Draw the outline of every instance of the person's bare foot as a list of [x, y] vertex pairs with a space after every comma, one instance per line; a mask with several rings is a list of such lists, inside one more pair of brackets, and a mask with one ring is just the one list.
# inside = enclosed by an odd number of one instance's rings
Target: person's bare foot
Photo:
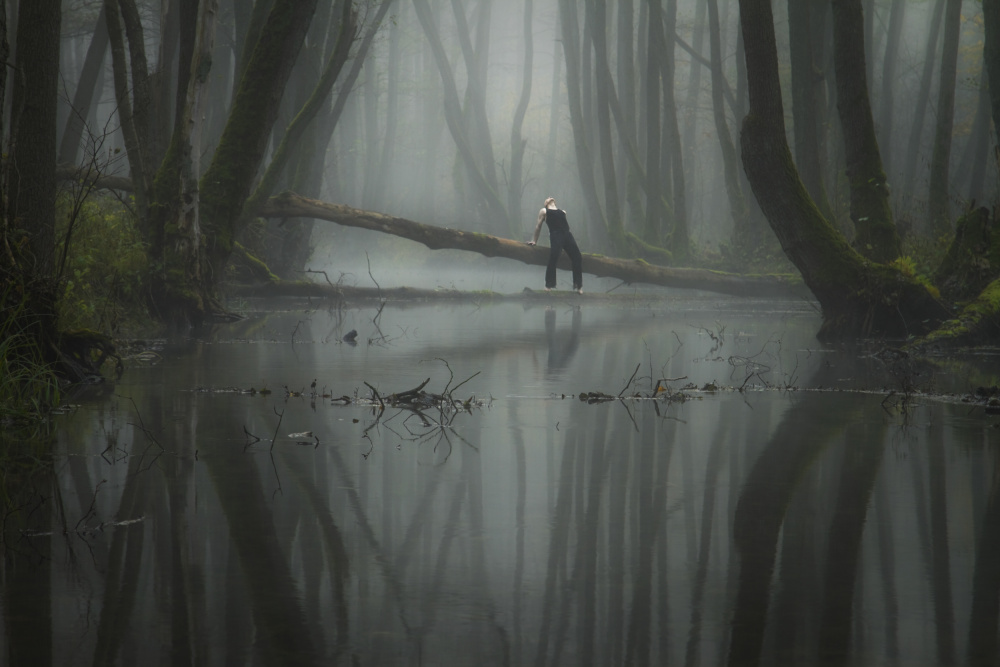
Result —
[[577, 293], [582, 295], [583, 294], [583, 290], [582, 287], [575, 288]]
[[545, 291], [547, 292], [551, 292], [551, 288], [547, 287], [545, 287]]

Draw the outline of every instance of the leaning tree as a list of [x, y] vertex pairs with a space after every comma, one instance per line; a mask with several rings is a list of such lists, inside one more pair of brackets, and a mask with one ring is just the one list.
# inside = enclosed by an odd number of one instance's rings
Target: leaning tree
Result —
[[[797, 268], [823, 310], [823, 323], [819, 336], [826, 339], [849, 336], [905, 336], [930, 334], [925, 341], [976, 342], [995, 332], [994, 320], [1000, 289], [990, 276], [971, 276], [963, 268], [961, 247], [970, 248], [967, 239], [977, 235], [962, 233], [965, 229], [984, 228], [990, 214], [983, 209], [969, 212], [960, 222], [950, 259], [935, 276], [938, 287], [923, 284], [897, 268], [897, 263], [882, 264], [862, 256], [818, 209], [799, 178], [786, 137], [773, 18], [769, 0], [740, 0], [740, 12], [749, 76], [750, 111], [743, 121], [741, 139], [744, 168], [753, 191], [785, 254]], [[968, 304], [956, 315], [940, 294], [950, 299], [968, 298]], [[989, 253], [990, 247], [973, 247], [973, 254]], [[844, 132], [849, 134], [854, 126], [845, 123]], [[978, 293], [968, 294], [973, 286]]]

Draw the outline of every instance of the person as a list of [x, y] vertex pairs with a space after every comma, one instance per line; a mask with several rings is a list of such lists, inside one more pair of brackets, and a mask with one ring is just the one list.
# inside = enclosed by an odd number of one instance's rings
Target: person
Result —
[[561, 253], [564, 249], [571, 260], [572, 268], [573, 290], [582, 294], [582, 257], [578, 246], [569, 228], [566, 212], [558, 208], [554, 197], [548, 197], [539, 213], [537, 223], [532, 240], [526, 243], [530, 246], [536, 245], [543, 223], [547, 224], [549, 230], [550, 248], [550, 253], [545, 275], [545, 288], [548, 292], [556, 286], [556, 266]]

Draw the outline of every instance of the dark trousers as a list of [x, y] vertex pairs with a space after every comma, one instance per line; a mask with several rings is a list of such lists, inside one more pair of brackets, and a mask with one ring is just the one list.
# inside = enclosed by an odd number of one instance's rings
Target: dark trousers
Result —
[[571, 232], [567, 231], [550, 231], [550, 253], [545, 276], [545, 286], [550, 289], [556, 287], [556, 265], [561, 253], [564, 249], [572, 262], [573, 289], [582, 288], [582, 256], [577, 244]]

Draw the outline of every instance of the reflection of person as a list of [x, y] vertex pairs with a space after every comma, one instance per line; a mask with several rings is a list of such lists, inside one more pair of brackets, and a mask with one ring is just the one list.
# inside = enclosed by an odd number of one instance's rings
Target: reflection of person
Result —
[[564, 249], [572, 262], [573, 289], [582, 295], [582, 256], [577, 244], [569, 228], [567, 216], [565, 211], [557, 208], [554, 198], [550, 197], [544, 201], [544, 207], [540, 210], [533, 238], [528, 244], [532, 246], [537, 243], [543, 222], [548, 224], [550, 244], [550, 253], [545, 275], [545, 290], [550, 290], [556, 286], [556, 264], [561, 253]]
[[570, 336], [556, 334], [556, 312], [550, 307], [545, 310], [545, 328], [548, 347], [548, 358], [547, 371], [551, 374], [557, 374], [568, 366], [579, 345], [582, 319], [580, 307], [576, 306], [573, 310]]

